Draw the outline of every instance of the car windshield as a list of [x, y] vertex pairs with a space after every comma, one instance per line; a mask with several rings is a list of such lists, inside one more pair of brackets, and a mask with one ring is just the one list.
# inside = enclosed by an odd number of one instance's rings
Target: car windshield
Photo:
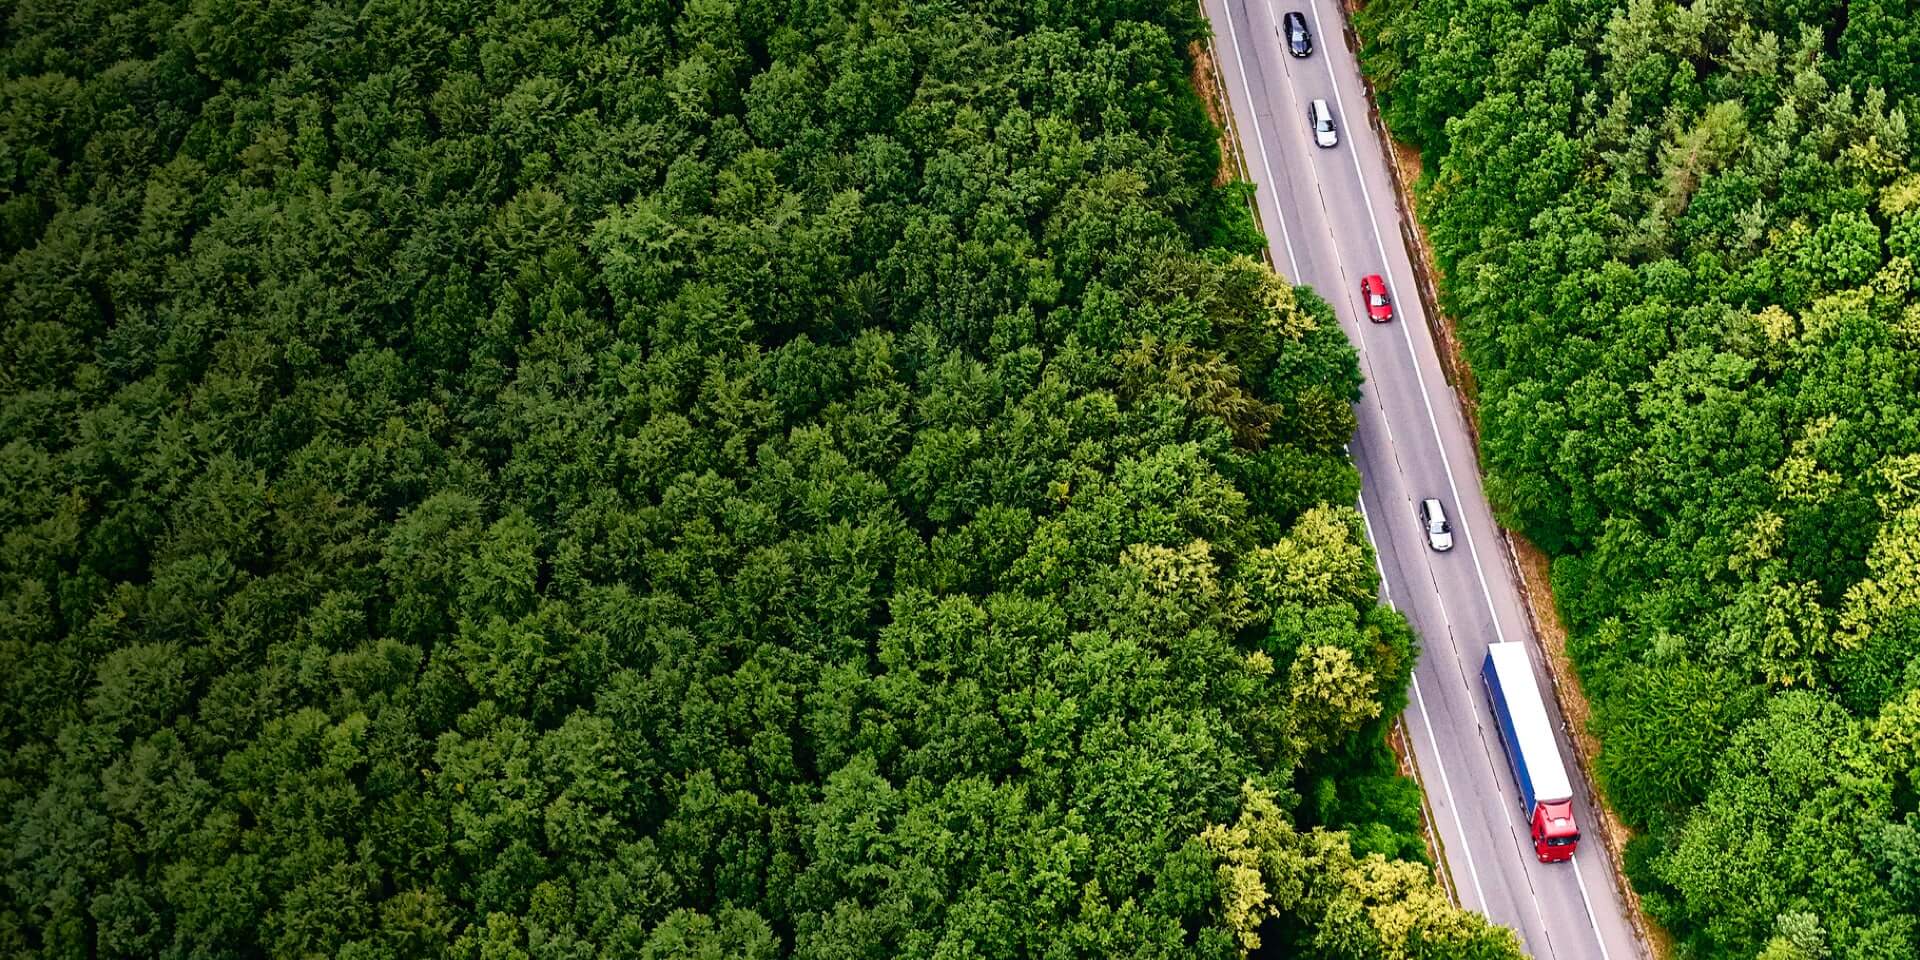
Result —
[[1579, 839], [1578, 834], [1558, 837], [1549, 837], [1545, 842], [1550, 846], [1561, 847], [1574, 845]]
[[1388, 298], [1383, 294], [1379, 293], [1375, 293], [1370, 295], [1370, 303], [1374, 306], [1382, 306], [1388, 304]]
[[1316, 129], [1322, 131], [1330, 131], [1334, 128], [1330, 117], [1323, 115], [1316, 121]]

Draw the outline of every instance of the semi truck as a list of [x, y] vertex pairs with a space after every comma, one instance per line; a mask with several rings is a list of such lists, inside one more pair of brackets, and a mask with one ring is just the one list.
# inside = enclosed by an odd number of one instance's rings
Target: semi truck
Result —
[[1531, 843], [1540, 862], [1569, 861], [1577, 848], [1580, 835], [1574, 820], [1571, 786], [1523, 643], [1498, 642], [1490, 644], [1481, 672], [1506, 754], [1518, 786], [1519, 799], [1529, 825]]

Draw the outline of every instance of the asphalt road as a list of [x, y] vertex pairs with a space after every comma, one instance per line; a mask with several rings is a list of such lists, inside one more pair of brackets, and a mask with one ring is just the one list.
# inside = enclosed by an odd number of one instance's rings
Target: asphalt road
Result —
[[[1623, 960], [1644, 956], [1596, 836], [1587, 785], [1580, 779], [1508, 558], [1483, 492], [1476, 453], [1461, 409], [1444, 375], [1416, 289], [1382, 146], [1368, 119], [1366, 93], [1342, 26], [1343, 10], [1330, 0], [1202, 0], [1216, 37], [1214, 46], [1278, 270], [1326, 296], [1359, 352], [1365, 382], [1352, 454], [1363, 481], [1362, 506], [1381, 565], [1386, 599], [1409, 618], [1423, 642], [1405, 720], [1459, 902], [1519, 932], [1529, 953], [1540, 958]], [[1573, 863], [1542, 864], [1533, 856], [1519, 802], [1478, 672], [1488, 642], [1526, 641], [1576, 789], [1576, 818], [1588, 835]], [[1455, 548], [1446, 554], [1428, 550], [1414, 511], [1425, 496], [1442, 499], [1453, 521]], [[1359, 296], [1360, 279], [1371, 272], [1385, 277], [1396, 308], [1392, 323], [1370, 323]], [[1277, 27], [1289, 9], [1305, 14], [1316, 48], [1305, 60], [1289, 57]], [[1305, 115], [1315, 97], [1332, 105], [1341, 138], [1337, 148], [1316, 148]]]

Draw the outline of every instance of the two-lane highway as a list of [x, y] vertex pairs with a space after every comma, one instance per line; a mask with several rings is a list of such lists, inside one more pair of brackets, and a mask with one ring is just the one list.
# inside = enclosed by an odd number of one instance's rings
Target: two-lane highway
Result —
[[[1542, 864], [1533, 856], [1516, 792], [1477, 672], [1488, 642], [1526, 641], [1555, 726], [1564, 725], [1482, 487], [1470, 432], [1440, 366], [1402, 238], [1385, 152], [1368, 119], [1366, 95], [1337, 5], [1327, 0], [1203, 0], [1215, 34], [1215, 51], [1252, 176], [1260, 181], [1257, 200], [1279, 270], [1325, 295], [1358, 349], [1365, 381], [1352, 454], [1363, 481], [1362, 507], [1379, 557], [1386, 598], [1407, 616], [1423, 641], [1406, 720], [1451, 876], [1463, 905], [1519, 932], [1530, 954], [1543, 958], [1622, 960], [1643, 956], [1599, 845], [1585, 784], [1576, 777], [1576, 816], [1587, 836], [1572, 863]], [[1428, 549], [1415, 509], [1426, 496], [1441, 499], [1453, 519], [1455, 548], [1443, 554]], [[1376, 273], [1384, 276], [1395, 307], [1391, 323], [1371, 323], [1360, 295], [1361, 277]], [[1316, 148], [1306, 117], [1314, 98], [1332, 105], [1341, 142], [1334, 148]], [[1300, 11], [1314, 34], [1310, 57], [1290, 57], [1278, 27], [1285, 12]], [[1563, 728], [1558, 735], [1563, 755], [1572, 758]]]

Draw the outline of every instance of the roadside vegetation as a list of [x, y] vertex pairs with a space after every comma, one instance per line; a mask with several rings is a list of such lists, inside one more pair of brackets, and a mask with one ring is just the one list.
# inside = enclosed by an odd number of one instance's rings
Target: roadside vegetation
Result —
[[1920, 22], [1906, 3], [1451, 0], [1373, 0], [1358, 20], [1388, 125], [1424, 152], [1418, 209], [1445, 277], [1442, 294], [1480, 386], [1480, 428], [1489, 489], [1502, 515], [1553, 556], [1552, 579], [1602, 747], [1597, 763], [1610, 801], [1641, 833], [1628, 849], [1628, 869], [1650, 912], [1676, 935], [1684, 958], [1911, 958], [1920, 954], [1920, 179], [1913, 160], [1920, 105]]
[[1411, 632], [1380, 606], [1345, 456], [1358, 365], [1326, 306], [1267, 271], [1238, 192], [1211, 184], [1220, 157], [1182, 52], [1204, 27], [1191, 3], [1126, 2], [1099, 7], [910, 3], [7, 0], [0, 75], [0, 952], [43, 957], [1232, 957], [1517, 958], [1513, 936], [1447, 904], [1421, 858], [1417, 797], [1381, 744], [1412, 668]]

